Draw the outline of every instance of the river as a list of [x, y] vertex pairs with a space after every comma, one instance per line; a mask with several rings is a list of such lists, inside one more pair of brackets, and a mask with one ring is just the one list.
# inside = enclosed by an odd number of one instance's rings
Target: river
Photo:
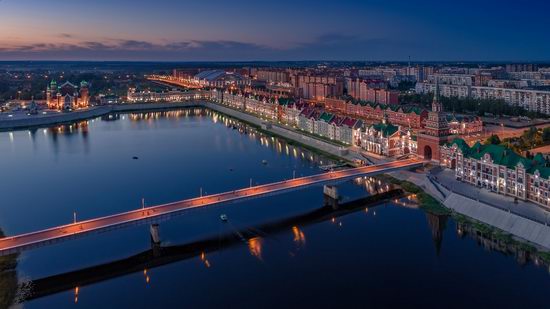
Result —
[[[550, 303], [546, 295], [550, 288], [549, 266], [537, 256], [526, 254], [520, 246], [507, 246], [487, 238], [476, 227], [457, 224], [451, 217], [431, 215], [420, 210], [411, 196], [386, 201], [353, 203], [336, 208], [326, 207], [321, 186], [275, 196], [191, 212], [160, 224], [161, 248], [150, 245], [149, 226], [136, 226], [44, 247], [0, 260], [0, 307], [20, 301], [25, 308], [61, 308], [77, 306], [86, 308], [155, 307], [340, 307], [344, 306], [379, 307], [402, 306], [413, 307], [548, 307]], [[115, 114], [63, 126], [0, 133], [0, 227], [7, 236], [71, 222], [75, 216], [80, 220], [140, 208], [142, 198], [147, 206], [245, 187], [305, 175], [321, 173], [319, 166], [333, 163], [320, 155], [261, 133], [238, 121], [201, 108], [159, 112]], [[393, 189], [374, 179], [362, 179], [340, 185], [340, 191], [347, 200]], [[228, 217], [227, 223], [219, 219], [222, 213]]]

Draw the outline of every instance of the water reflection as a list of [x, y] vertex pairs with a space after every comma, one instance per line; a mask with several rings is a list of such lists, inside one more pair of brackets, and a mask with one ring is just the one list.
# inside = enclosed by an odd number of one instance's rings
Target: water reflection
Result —
[[447, 226], [448, 216], [444, 215], [437, 215], [426, 212], [426, 218], [432, 234], [432, 239], [434, 243], [436, 254], [439, 255], [440, 253], [443, 240], [443, 232]]
[[[264, 235], [287, 232], [291, 230], [297, 242], [305, 245], [305, 234], [297, 226], [306, 226], [332, 220], [364, 209], [366, 203], [358, 203], [354, 202], [342, 205], [338, 208], [324, 207], [293, 217], [265, 224], [255, 228], [248, 228], [238, 231], [233, 230], [227, 234], [187, 244], [154, 248], [125, 259], [48, 277], [24, 282], [19, 285], [19, 301], [26, 301], [73, 289], [77, 286], [82, 286], [81, 282], [86, 282], [86, 285], [95, 283], [126, 275], [143, 269], [143, 273], [146, 283], [150, 282], [150, 269], [183, 260], [198, 256], [207, 268], [212, 266], [206, 256], [210, 252], [214, 252], [230, 246], [242, 245], [244, 239], [250, 254], [263, 261], [263, 238], [258, 235], [259, 231]], [[17, 288], [17, 280], [15, 280], [12, 291], [16, 294]], [[31, 289], [23, 293], [23, 286], [31, 287]], [[373, 208], [379, 204], [368, 204]]]
[[292, 227], [293, 237], [294, 235], [293, 240], [299, 247], [305, 245], [306, 241], [305, 235], [302, 230], [301, 230], [296, 226], [294, 226]]
[[[52, 126], [47, 128], [35, 129], [29, 130], [28, 133], [33, 144], [36, 144], [36, 135], [41, 131], [44, 136], [49, 138], [53, 149], [56, 154], [60, 152], [60, 136], [64, 139], [70, 138], [79, 137], [84, 145], [85, 153], [89, 153], [89, 140], [90, 128], [96, 121], [109, 122], [114, 122], [127, 119], [126, 117], [133, 123], [142, 123], [152, 129], [156, 120], [169, 119], [176, 120], [189, 117], [205, 117], [211, 119], [214, 123], [221, 124], [229, 128], [258, 141], [261, 146], [271, 149], [280, 154], [284, 154], [296, 158], [300, 157], [309, 161], [319, 164], [332, 164], [333, 160], [328, 160], [321, 155], [317, 153], [301, 148], [286, 140], [267, 135], [255, 128], [238, 120], [208, 109], [198, 107], [196, 108], [187, 108], [172, 110], [149, 112], [117, 113], [108, 114], [94, 119]], [[10, 144], [14, 144], [15, 137], [14, 132], [8, 132]], [[304, 175], [296, 175], [297, 178]]]
[[[20, 291], [17, 297], [17, 278], [14, 264], [10, 267], [12, 273], [1, 272], [0, 277], [0, 283], [4, 288], [0, 289], [3, 294], [0, 300], [1, 305], [38, 298], [68, 290], [75, 289], [75, 302], [78, 302], [80, 283], [91, 284], [136, 272], [142, 269], [146, 284], [150, 283], [149, 269], [198, 256], [200, 260], [208, 269], [211, 265], [206, 254], [231, 246], [242, 245], [244, 239], [248, 250], [251, 255], [263, 261], [263, 253], [264, 238], [258, 235], [258, 231], [262, 231], [262, 235], [270, 235], [291, 231], [293, 243], [299, 246], [306, 245], [306, 236], [301, 227], [328, 221], [337, 224], [341, 223], [340, 218], [358, 211], [374, 212], [377, 206], [384, 205], [378, 202], [365, 204], [354, 202], [341, 205], [335, 209], [331, 207], [323, 207], [304, 214], [270, 223], [254, 228], [246, 228], [238, 232], [232, 231], [227, 234], [183, 245], [176, 245], [152, 249], [125, 259], [66, 273], [22, 283], [19, 287]], [[492, 250], [514, 255], [520, 264], [531, 262], [535, 265], [548, 267], [547, 263], [539, 256], [527, 250], [524, 244], [511, 242], [486, 236], [477, 225], [462, 223], [456, 223], [456, 231], [459, 237], [470, 237], [474, 239], [485, 248]], [[431, 236], [438, 255], [442, 249], [443, 235], [449, 221], [449, 217], [426, 213], [426, 221], [431, 231]], [[30, 287], [25, 294], [21, 292], [25, 286]], [[11, 264], [16, 260], [12, 256]], [[291, 252], [291, 257], [296, 253]], [[393, 207], [403, 207], [398, 205]]]
[[[332, 164], [334, 162], [325, 158], [321, 155], [314, 152], [303, 149], [286, 140], [267, 135], [252, 126], [242, 122], [236, 119], [214, 111], [199, 107], [194, 108], [188, 108], [173, 110], [149, 112], [138, 112], [127, 114], [119, 114], [116, 113], [101, 117], [101, 121], [112, 121], [123, 120], [125, 115], [134, 123], [138, 123], [142, 122], [148, 125], [153, 125], [154, 121], [162, 119], [173, 119], [175, 120], [190, 117], [204, 117], [209, 118], [212, 122], [223, 125], [229, 128], [258, 141], [261, 146], [272, 149], [280, 154], [284, 154], [298, 158], [300, 157], [319, 164]], [[303, 175], [296, 175], [297, 177]]]
[[[3, 256], [0, 257], [0, 308], [7, 308], [19, 301], [17, 298], [18, 285], [17, 264], [18, 254]], [[4, 232], [0, 229], [0, 238], [4, 237]]]
[[254, 237], [248, 240], [248, 246], [250, 254], [256, 257], [261, 260], [262, 260], [262, 239], [259, 237]]
[[458, 222], [456, 225], [456, 233], [459, 238], [469, 237], [475, 240], [478, 245], [489, 251], [493, 251], [502, 253], [508, 256], [513, 256], [519, 265], [525, 265], [530, 263], [538, 267], [546, 268], [550, 273], [550, 256], [546, 253], [538, 251], [533, 247], [528, 244], [522, 242], [515, 239], [509, 234], [494, 233], [488, 228], [478, 224], [474, 224], [463, 222]]
[[201, 252], [200, 258], [201, 260], [207, 268], [210, 268], [211, 265], [209, 261], [206, 257], [206, 253], [204, 252], [205, 251]]
[[384, 193], [389, 191], [395, 188], [396, 187], [392, 185], [387, 183], [383, 183], [381, 180], [374, 177], [361, 177], [353, 179], [353, 183], [358, 186], [363, 187], [364, 187], [365, 191], [372, 195], [373, 194]]

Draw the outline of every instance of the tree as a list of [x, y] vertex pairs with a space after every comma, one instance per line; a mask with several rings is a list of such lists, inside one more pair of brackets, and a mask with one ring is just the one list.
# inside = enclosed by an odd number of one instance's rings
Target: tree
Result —
[[485, 144], [490, 144], [497, 145], [501, 144], [501, 141], [498, 135], [493, 134], [486, 140]]
[[546, 143], [550, 142], [550, 127], [547, 127], [543, 129], [542, 134], [542, 139], [544, 143]]

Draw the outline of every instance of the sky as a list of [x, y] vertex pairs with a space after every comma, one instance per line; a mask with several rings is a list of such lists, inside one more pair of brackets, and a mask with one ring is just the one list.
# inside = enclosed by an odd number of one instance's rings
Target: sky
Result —
[[277, 0], [273, 1], [221, 0], [0, 0], [0, 60], [68, 60], [193, 61], [325, 60], [392, 61], [407, 60], [409, 55], [413, 61], [550, 61], [550, 0], [464, 0], [458, 1], [406, 0]]

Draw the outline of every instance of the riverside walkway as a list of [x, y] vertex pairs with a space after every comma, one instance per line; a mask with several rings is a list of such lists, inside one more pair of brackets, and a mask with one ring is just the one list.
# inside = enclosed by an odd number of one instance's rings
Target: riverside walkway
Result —
[[352, 179], [357, 177], [372, 176], [397, 170], [415, 168], [423, 165], [423, 161], [416, 159], [407, 159], [409, 160], [395, 161], [381, 164], [335, 171], [262, 185], [216, 194], [199, 197], [171, 203], [139, 209], [121, 213], [50, 228], [43, 230], [14, 236], [10, 236], [0, 239], [0, 256], [19, 252], [25, 250], [91, 234], [139, 224], [159, 222], [193, 209], [235, 202], [277, 194], [316, 185], [332, 184]]

